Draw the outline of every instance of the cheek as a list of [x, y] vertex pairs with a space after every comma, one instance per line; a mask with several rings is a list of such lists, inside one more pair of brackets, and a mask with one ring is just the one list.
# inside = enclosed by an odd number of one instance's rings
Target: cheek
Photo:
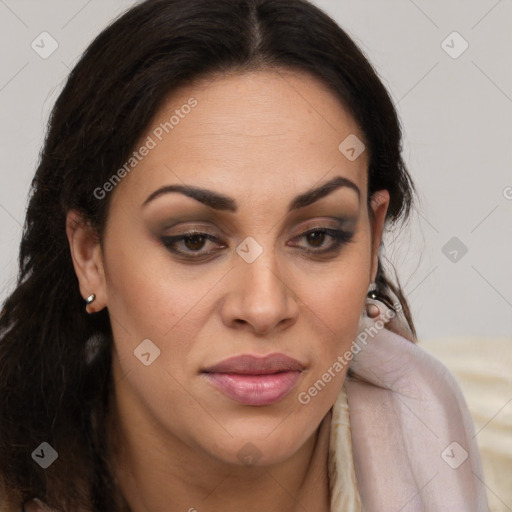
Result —
[[327, 331], [331, 332], [330, 340], [337, 339], [339, 343], [346, 342], [348, 337], [356, 332], [360, 316], [364, 305], [370, 279], [371, 261], [369, 238], [365, 236], [356, 242], [347, 246], [336, 262], [322, 269], [321, 273], [312, 274], [307, 272], [302, 272], [301, 281], [302, 297], [309, 308], [323, 323]]
[[360, 319], [365, 303], [370, 275], [370, 265], [369, 238], [365, 238], [364, 243], [361, 241], [350, 246], [331, 269], [321, 275], [311, 276], [304, 273], [302, 280], [302, 298], [305, 305], [304, 312], [309, 318], [308, 322], [312, 327], [313, 342], [312, 351], [313, 356], [311, 369], [300, 390], [307, 393], [302, 403], [306, 403], [314, 397], [315, 406], [325, 407], [334, 401], [343, 383], [343, 380], [351, 360], [351, 346], [357, 337]]
[[[200, 283], [190, 277], [182, 266], [172, 261], [165, 249], [154, 241], [131, 245], [125, 242], [131, 238], [127, 236], [125, 240], [112, 239], [106, 249], [106, 261], [105, 268], [107, 287], [109, 312], [125, 331], [143, 338], [152, 336], [160, 338], [174, 329], [181, 328], [186, 325], [188, 315], [200, 309], [201, 300], [207, 290], [214, 285], [215, 277], [205, 272], [201, 277]], [[131, 239], [136, 240], [135, 235]]]
[[308, 297], [308, 307], [311, 313], [312, 317], [316, 317], [317, 330], [315, 353], [315, 373], [323, 373], [325, 368], [329, 368], [338, 357], [348, 350], [356, 338], [358, 332], [359, 322], [364, 305], [367, 291], [365, 274], [352, 273], [348, 277], [330, 281], [328, 285], [323, 288], [323, 292]]
[[[176, 420], [169, 412], [170, 403], [173, 410], [188, 411], [194, 404], [190, 394], [184, 392], [183, 386], [190, 374], [189, 358], [197, 333], [208, 314], [205, 309], [207, 302], [204, 298], [205, 292], [214, 286], [213, 276], [205, 275], [200, 283], [188, 279], [179, 265], [172, 264], [161, 249], [142, 252], [133, 248], [128, 250], [120, 243], [112, 245], [105, 265], [108, 290], [108, 307], [114, 339], [114, 373], [118, 396], [127, 401], [126, 409], [132, 412], [139, 409], [134, 403], [141, 404], [140, 409], [150, 410], [155, 418], [166, 417], [165, 422], [177, 429]], [[187, 429], [182, 428], [182, 434], [185, 438]]]

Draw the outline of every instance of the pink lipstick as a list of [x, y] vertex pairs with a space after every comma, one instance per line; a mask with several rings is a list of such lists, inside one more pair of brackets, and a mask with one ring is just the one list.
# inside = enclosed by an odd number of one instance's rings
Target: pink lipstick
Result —
[[275, 353], [264, 357], [245, 355], [233, 357], [216, 364], [203, 370], [203, 373], [211, 384], [226, 396], [238, 402], [248, 405], [260, 406], [274, 403], [285, 397], [293, 388], [298, 380], [304, 367], [300, 362], [283, 354]]

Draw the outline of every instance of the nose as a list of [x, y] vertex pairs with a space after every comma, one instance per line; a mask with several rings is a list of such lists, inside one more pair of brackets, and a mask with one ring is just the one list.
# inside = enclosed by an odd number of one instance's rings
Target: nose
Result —
[[285, 276], [280, 272], [274, 256], [270, 251], [266, 252], [250, 264], [241, 259], [230, 273], [229, 281], [222, 307], [221, 314], [223, 323], [231, 328], [246, 329], [258, 335], [266, 335], [277, 329], [281, 330], [291, 326], [297, 321], [299, 307], [296, 296]]

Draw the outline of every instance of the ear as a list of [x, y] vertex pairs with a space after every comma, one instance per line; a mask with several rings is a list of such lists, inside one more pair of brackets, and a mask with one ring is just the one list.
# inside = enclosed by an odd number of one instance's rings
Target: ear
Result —
[[96, 297], [93, 303], [86, 307], [86, 311], [90, 313], [99, 311], [105, 307], [107, 301], [106, 288], [106, 283], [104, 271], [103, 260], [99, 239], [95, 230], [83, 218], [78, 212], [72, 210], [68, 212], [66, 219], [66, 232], [69, 244], [75, 272], [79, 281], [80, 292], [84, 300], [92, 294]]
[[372, 254], [371, 273], [370, 277], [372, 282], [374, 281], [377, 273], [379, 249], [382, 239], [383, 230], [385, 223], [386, 215], [390, 199], [389, 192], [386, 190], [381, 190], [373, 193], [370, 199], [370, 205], [373, 212], [373, 221], [371, 218], [370, 220], [372, 236]]

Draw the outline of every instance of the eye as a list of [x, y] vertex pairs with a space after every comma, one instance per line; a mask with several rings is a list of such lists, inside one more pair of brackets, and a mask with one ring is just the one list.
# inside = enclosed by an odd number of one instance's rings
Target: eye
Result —
[[[177, 235], [161, 236], [161, 243], [173, 254], [182, 259], [190, 261], [202, 261], [208, 259], [229, 246], [217, 237], [209, 233], [198, 231], [189, 231]], [[335, 255], [343, 245], [350, 243], [353, 239], [354, 233], [339, 229], [324, 227], [315, 227], [293, 238], [288, 244], [298, 248], [306, 254], [317, 255]]]
[[[218, 238], [208, 233], [191, 231], [179, 235], [167, 236], [161, 237], [161, 241], [168, 250], [174, 254], [191, 259], [203, 257], [207, 257], [217, 252], [222, 249], [228, 246], [222, 243]], [[208, 250], [202, 250], [211, 246]]]
[[[353, 240], [354, 233], [349, 232], [339, 229], [321, 227], [317, 228], [313, 228], [292, 239], [293, 245], [300, 247], [307, 253], [320, 254], [334, 253], [344, 245], [349, 243]], [[306, 246], [296, 242], [304, 239], [306, 243]]]

